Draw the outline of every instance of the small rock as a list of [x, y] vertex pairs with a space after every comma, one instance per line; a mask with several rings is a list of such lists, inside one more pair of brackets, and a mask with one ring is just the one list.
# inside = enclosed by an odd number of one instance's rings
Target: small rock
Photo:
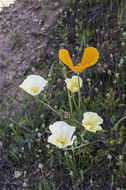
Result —
[[17, 179], [20, 178], [23, 173], [23, 171], [15, 171], [13, 175], [13, 178]]

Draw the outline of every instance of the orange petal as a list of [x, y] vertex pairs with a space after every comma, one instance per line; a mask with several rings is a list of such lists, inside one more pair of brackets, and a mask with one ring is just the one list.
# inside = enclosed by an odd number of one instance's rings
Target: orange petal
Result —
[[70, 56], [68, 50], [64, 49], [60, 49], [59, 52], [59, 57], [61, 61], [65, 64], [72, 70], [73, 66], [73, 64]]
[[93, 65], [96, 64], [97, 60], [98, 62], [99, 57], [99, 53], [96, 48], [92, 47], [89, 47], [85, 49], [83, 55], [80, 66], [81, 64], [84, 66], [82, 66], [85, 70], [88, 66], [89, 67]]
[[81, 63], [83, 62], [79, 63], [71, 69], [75, 72], [82, 72], [85, 68], [83, 64]]
[[59, 57], [61, 61], [69, 67], [72, 71], [77, 72], [81, 72], [85, 69], [89, 67], [94, 65], [98, 61], [99, 55], [99, 53], [96, 48], [92, 47], [89, 47], [85, 49], [83, 55], [81, 62], [79, 63], [75, 66], [74, 67], [70, 56], [68, 50], [64, 49], [61, 49], [59, 52]]

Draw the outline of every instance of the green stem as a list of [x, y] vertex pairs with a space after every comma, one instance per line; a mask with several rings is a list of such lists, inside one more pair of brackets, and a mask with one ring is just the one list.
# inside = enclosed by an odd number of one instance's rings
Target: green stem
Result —
[[26, 104], [26, 94], [24, 92], [22, 95], [22, 93], [19, 87], [18, 86], [18, 91], [20, 94], [23, 100], [23, 103], [22, 108], [25, 112], [25, 113], [28, 117], [29, 118], [28, 110]]
[[74, 92], [73, 94], [72, 98], [73, 96], [73, 101], [76, 108], [77, 108], [77, 103], [76, 105], [75, 99]]
[[112, 130], [117, 130], [117, 128], [119, 124], [120, 123], [124, 120], [126, 119], [126, 116], [125, 116], [121, 118], [114, 126]]
[[72, 106], [70, 93], [69, 89], [67, 89], [68, 93], [69, 104], [70, 110], [71, 116], [72, 114]]
[[82, 137], [85, 135], [86, 131], [87, 130], [84, 130], [81, 136]]
[[58, 115], [60, 116], [62, 115], [58, 112], [48, 104], [41, 100], [36, 97], [35, 98], [36, 100], [45, 106], [47, 106], [47, 107]]
[[79, 73], [77, 73], [78, 79], [79, 90], [78, 93], [78, 108], [80, 108], [80, 96], [81, 98], [80, 91], [80, 82], [79, 77]]
[[88, 143], [86, 144], [82, 144], [82, 145], [70, 148], [66, 148], [65, 150], [73, 150], [84, 147], [84, 146], [88, 145]]
[[[67, 87], [68, 97], [70, 110], [70, 111], [71, 116], [73, 111], [72, 110], [72, 105], [70, 93], [69, 89]], [[65, 81], [67, 78], [67, 74], [65, 69], [64, 71]]]
[[26, 190], [28, 190], [26, 186], [25, 189]]

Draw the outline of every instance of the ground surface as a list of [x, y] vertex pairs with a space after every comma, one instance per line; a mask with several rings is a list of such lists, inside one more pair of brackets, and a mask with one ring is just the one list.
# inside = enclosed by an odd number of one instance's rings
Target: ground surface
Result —
[[[50, 40], [48, 34], [49, 29], [53, 24], [59, 12], [59, 9], [64, 5], [59, 1], [44, 1], [24, 0], [22, 1], [18, 0], [13, 4], [9, 7], [5, 8], [0, 12], [0, 101], [5, 104], [6, 100], [5, 95], [6, 92], [6, 96], [15, 96], [17, 87], [14, 87], [14, 83], [18, 86], [21, 82], [21, 78], [25, 76], [25, 74], [33, 68], [33, 73], [43, 75], [42, 71], [34, 69], [34, 65], [41, 62], [40, 55], [44, 48], [46, 48]], [[8, 5], [9, 1], [5, 2], [3, 4]]]

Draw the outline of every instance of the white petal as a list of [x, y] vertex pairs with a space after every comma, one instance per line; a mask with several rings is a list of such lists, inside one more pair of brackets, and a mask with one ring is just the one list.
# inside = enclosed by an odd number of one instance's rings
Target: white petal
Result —
[[47, 140], [48, 142], [53, 144], [56, 145], [56, 143], [57, 145], [56, 140], [53, 135], [50, 135]]
[[82, 124], [88, 132], [89, 131], [95, 132], [99, 130], [102, 130], [102, 127], [100, 126], [99, 125], [103, 123], [103, 119], [96, 113], [92, 112], [88, 112], [84, 113], [84, 119], [82, 120]]
[[74, 86], [72, 92], [74, 92], [74, 93], [79, 91], [79, 88], [75, 87]]
[[[48, 81], [47, 82], [44, 78], [37, 75], [29, 75], [23, 82], [19, 87], [23, 89], [27, 92], [33, 96], [38, 95], [44, 88]], [[31, 91], [31, 88], [38, 88], [38, 92], [35, 93]]]
[[68, 140], [68, 141], [72, 139], [71, 138], [73, 134], [74, 133], [76, 128], [73, 126], [69, 126], [68, 124], [67, 128], [65, 125], [63, 128], [63, 135], [66, 136], [67, 136]]
[[76, 135], [75, 137], [74, 135], [69, 144], [70, 145], [72, 145], [75, 139], [76, 139]]
[[67, 78], [65, 81], [67, 85], [67, 88], [70, 89], [71, 87], [71, 79]]
[[59, 148], [63, 148], [62, 143], [58, 143], [57, 145]]
[[[67, 87], [70, 91], [74, 93], [77, 92], [78, 92], [79, 88], [78, 80], [78, 76], [74, 75], [73, 75], [71, 79], [69, 78], [68, 77], [65, 81], [67, 85]], [[79, 76], [80, 87], [82, 87], [83, 80], [82, 82], [82, 80]]]
[[[74, 75], [72, 77], [71, 79], [73, 80], [74, 82], [77, 82], [78, 85], [78, 76]], [[82, 87], [83, 81], [81, 77], [79, 77], [79, 83], [80, 83], [80, 87]], [[79, 85], [78, 86], [79, 86]]]
[[70, 139], [73, 134], [75, 130], [75, 127], [71, 126], [70, 126], [66, 123], [63, 121], [59, 121], [57, 122], [56, 122], [52, 125], [49, 126], [49, 128], [53, 135], [57, 136], [61, 136], [66, 137]]
[[61, 147], [60, 145], [60, 148], [64, 148], [68, 146], [71, 146], [76, 138], [76, 136], [72, 136], [74, 137], [68, 142], [69, 143]]
[[61, 121], [58, 121], [53, 124], [49, 126], [49, 128], [52, 133], [53, 134], [57, 134], [58, 135], [62, 133], [62, 127], [64, 126], [65, 122]]
[[98, 130], [102, 130], [102, 127], [101, 126], [97, 126], [96, 128], [96, 132]]
[[96, 113], [92, 112], [87, 112], [85, 113], [84, 114], [84, 121], [87, 122], [91, 122], [96, 124], [96, 126], [103, 123], [103, 119]]
[[92, 127], [88, 125], [84, 125], [85, 129], [88, 130]]
[[[49, 126], [49, 128], [52, 133], [52, 135], [48, 137], [48, 142], [49, 142], [59, 147], [59, 148], [63, 148], [69, 145], [73, 144], [73, 142], [75, 138], [75, 137], [74, 135], [72, 139], [72, 136], [75, 131], [75, 127], [74, 126], [70, 126], [66, 123], [63, 121], [59, 121], [57, 122], [56, 122], [52, 125]], [[58, 140], [56, 139], [64, 139], [64, 143], [65, 141], [64, 145]]]

